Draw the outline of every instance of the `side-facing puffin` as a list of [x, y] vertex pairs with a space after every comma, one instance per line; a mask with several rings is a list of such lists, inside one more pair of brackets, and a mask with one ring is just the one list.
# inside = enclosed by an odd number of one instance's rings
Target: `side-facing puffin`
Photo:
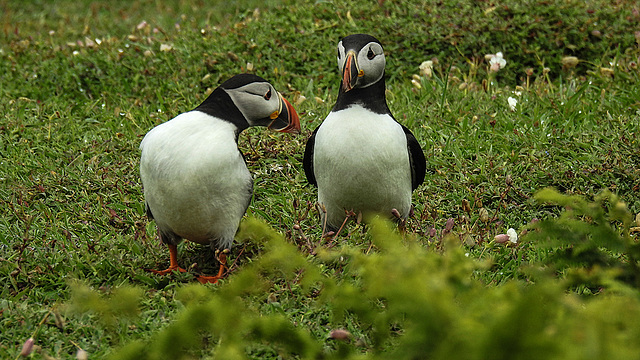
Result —
[[[248, 206], [253, 192], [253, 180], [237, 144], [239, 133], [251, 126], [264, 126], [279, 132], [298, 133], [300, 129], [299, 117], [290, 103], [281, 96], [270, 83], [258, 76], [250, 74], [241, 74], [230, 78], [213, 91], [204, 102], [193, 110], [179, 115], [149, 131], [141, 142], [140, 174], [143, 186], [148, 217], [155, 220], [161, 240], [168, 246], [170, 253], [170, 267], [163, 271], [151, 271], [163, 275], [175, 270], [185, 272], [177, 263], [177, 245], [184, 239], [222, 250], [230, 249], [240, 221]], [[216, 283], [222, 274], [227, 256], [223, 252], [220, 256], [220, 270], [217, 276], [197, 276], [200, 283]]]
[[385, 57], [381, 43], [371, 35], [355, 34], [344, 37], [338, 44], [338, 67], [342, 74], [341, 84], [335, 106], [320, 126], [316, 128], [306, 145], [303, 163], [306, 176], [309, 182], [318, 187], [318, 202], [321, 208], [322, 220], [330, 230], [339, 229], [345, 220], [347, 210], [366, 215], [377, 213], [391, 216], [396, 210], [401, 219], [406, 219], [410, 213], [412, 192], [424, 181], [426, 162], [422, 149], [411, 131], [395, 120], [388, 107], [385, 95]]

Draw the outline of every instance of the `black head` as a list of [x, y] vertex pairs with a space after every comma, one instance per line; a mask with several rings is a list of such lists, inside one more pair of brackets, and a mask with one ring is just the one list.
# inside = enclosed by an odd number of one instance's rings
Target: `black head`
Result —
[[385, 57], [381, 43], [373, 36], [365, 34], [354, 34], [343, 38], [338, 44], [338, 54], [337, 58], [339, 70], [342, 72], [342, 91], [347, 92], [355, 88], [362, 88], [373, 85], [384, 76], [385, 64]]
[[269, 82], [259, 76], [251, 74], [239, 74], [224, 82], [217, 88], [210, 95], [196, 110], [202, 111], [208, 114], [234, 123], [241, 131], [250, 126], [265, 126], [276, 131], [298, 133], [300, 129], [299, 117], [289, 102], [281, 96]]
[[341, 82], [339, 95], [334, 111], [347, 107], [354, 103], [358, 103], [378, 113], [389, 113], [384, 94], [385, 90], [384, 78], [386, 61], [382, 45], [375, 37], [367, 34], [354, 34], [344, 37], [338, 44], [338, 53], [337, 60], [339, 69], [341, 73]]

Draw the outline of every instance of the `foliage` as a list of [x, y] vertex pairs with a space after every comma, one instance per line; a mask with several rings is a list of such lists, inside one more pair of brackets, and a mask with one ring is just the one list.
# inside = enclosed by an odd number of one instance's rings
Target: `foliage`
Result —
[[[498, 287], [486, 288], [482, 282], [472, 279], [472, 272], [486, 267], [467, 257], [453, 238], [442, 255], [426, 249], [413, 238], [401, 237], [380, 220], [371, 225], [371, 240], [377, 251], [368, 255], [350, 248], [326, 251], [317, 261], [309, 261], [279, 235], [262, 222], [251, 219], [244, 223], [242, 237], [261, 237], [266, 241], [268, 250], [252, 264], [238, 271], [227, 283], [215, 289], [198, 285], [185, 285], [177, 292], [175, 300], [183, 305], [172, 323], [151, 334], [151, 338], [131, 342], [110, 355], [110, 359], [179, 359], [201, 348], [208, 348], [216, 358], [247, 359], [245, 350], [258, 343], [274, 347], [282, 357], [296, 356], [309, 359], [374, 359], [383, 358], [406, 359], [422, 358], [439, 359], [580, 359], [595, 353], [601, 359], [627, 357], [639, 350], [637, 343], [629, 340], [640, 334], [635, 325], [640, 315], [640, 303], [637, 297], [608, 296], [587, 301], [565, 293], [560, 285], [547, 278], [530, 285], [515, 280]], [[332, 313], [330, 324], [335, 329], [342, 327], [342, 337], [336, 338], [337, 331], [330, 332], [326, 338], [314, 337], [303, 324], [294, 324], [287, 309], [261, 314], [249, 305], [251, 296], [260, 296], [265, 273], [276, 272], [287, 278], [294, 291], [320, 293], [311, 308]], [[345, 275], [342, 279], [333, 278], [325, 269], [337, 265], [342, 267]], [[294, 275], [302, 270], [303, 278]]]
[[[68, 358], [83, 348], [93, 358], [121, 355], [152, 344], [163, 351], [173, 333], [192, 334], [186, 323], [195, 325], [199, 334], [170, 349], [190, 358], [403, 357], [418, 353], [421, 340], [433, 345], [430, 357], [472, 357], [529, 356], [516, 350], [536, 347], [551, 357], [626, 356], [638, 334], [630, 322], [637, 321], [637, 274], [633, 270], [638, 232], [616, 217], [613, 197], [598, 195], [604, 189], [616, 194], [631, 214], [640, 212], [638, 139], [640, 134], [638, 8], [636, 1], [534, 1], [516, 2], [342, 1], [119, 1], [0, 2], [0, 74], [0, 282], [0, 358], [15, 358], [26, 339], [34, 338], [33, 358]], [[167, 265], [166, 249], [156, 240], [155, 225], [145, 217], [138, 171], [140, 138], [152, 127], [196, 106], [217, 85], [237, 72], [253, 72], [270, 80], [296, 108], [304, 126], [298, 138], [251, 128], [240, 136], [239, 146], [255, 179], [255, 192], [247, 217], [262, 219], [287, 240], [252, 222], [231, 253], [229, 274], [220, 287], [186, 286], [194, 278], [191, 272], [159, 277], [143, 270]], [[387, 101], [396, 119], [411, 129], [427, 154], [427, 181], [414, 192], [415, 213], [406, 225], [401, 246], [397, 234], [351, 222], [338, 238], [324, 238], [315, 207], [315, 189], [306, 183], [301, 164], [305, 141], [334, 105], [339, 79], [334, 56], [338, 38], [357, 31], [371, 33], [381, 39], [386, 52]], [[179, 247], [179, 262], [194, 272], [217, 271], [206, 248], [186, 242]], [[551, 186], [588, 209], [567, 211], [535, 201], [535, 191]], [[491, 240], [513, 227], [523, 241], [506, 247]], [[503, 53], [507, 66], [493, 73], [485, 54]], [[418, 71], [425, 59], [433, 62], [431, 77]], [[597, 297], [578, 297], [565, 293], [567, 288]], [[591, 230], [605, 235], [595, 248]], [[290, 333], [295, 344], [273, 338]], [[346, 343], [326, 338], [345, 338], [344, 329], [352, 335]], [[603, 210], [596, 222], [590, 206]], [[214, 303], [216, 312], [202, 315]], [[596, 201], [576, 200], [576, 194]], [[536, 218], [543, 227], [533, 231]]]
[[117, 320], [130, 318], [138, 315], [138, 308], [134, 304], [140, 301], [143, 292], [141, 289], [125, 286], [115, 289], [108, 300], [102, 299], [97, 293], [92, 291], [87, 287], [77, 283], [72, 285], [71, 311], [80, 313], [87, 312], [95, 312], [99, 320], [102, 320], [104, 326], [110, 328], [115, 327]]
[[625, 203], [609, 191], [604, 191], [596, 196], [593, 202], [589, 202], [580, 196], [563, 195], [552, 189], [545, 189], [538, 192], [535, 197], [538, 202], [563, 206], [565, 209], [558, 218], [545, 219], [534, 225], [536, 230], [528, 236], [539, 248], [552, 250], [554, 254], [547, 258], [547, 262], [558, 270], [568, 270], [568, 276], [573, 285], [595, 289], [605, 285], [621, 287], [611, 281], [617, 280], [640, 289], [640, 244], [631, 237], [632, 216]]

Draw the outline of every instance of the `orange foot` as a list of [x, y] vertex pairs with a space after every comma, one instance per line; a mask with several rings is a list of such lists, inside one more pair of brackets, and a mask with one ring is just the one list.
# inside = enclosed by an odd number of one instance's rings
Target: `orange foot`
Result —
[[166, 275], [174, 271], [185, 272], [186, 272], [186, 270], [178, 266], [172, 267], [174, 266], [170, 266], [170, 267], [164, 270], [159, 270], [147, 269], [149, 272], [160, 275]]
[[170, 254], [170, 267], [164, 270], [157, 270], [147, 269], [147, 271], [157, 274], [161, 275], [165, 275], [170, 273], [174, 271], [185, 272], [187, 271], [179, 266], [177, 262], [177, 246], [172, 244], [168, 244], [167, 246], [168, 246]]
[[226, 254], [230, 251], [228, 250], [224, 250], [219, 256], [218, 261], [219, 259], [220, 265], [220, 266], [218, 274], [214, 276], [208, 276], [200, 275], [196, 276], [196, 278], [200, 283], [205, 284], [209, 283], [213, 284], [217, 283], [218, 280], [223, 277], [224, 270], [226, 265], [227, 256]]

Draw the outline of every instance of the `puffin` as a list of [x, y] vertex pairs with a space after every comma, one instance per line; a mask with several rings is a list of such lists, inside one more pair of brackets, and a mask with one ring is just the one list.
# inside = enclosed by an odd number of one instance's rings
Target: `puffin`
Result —
[[396, 120], [388, 108], [385, 93], [385, 56], [381, 42], [369, 34], [353, 34], [339, 40], [337, 62], [342, 77], [336, 103], [326, 118], [313, 132], [306, 144], [303, 160], [304, 172], [309, 183], [317, 187], [317, 198], [323, 229], [335, 231], [342, 229], [351, 212], [367, 217], [377, 213], [403, 222], [410, 215], [412, 192], [425, 180], [426, 160], [420, 144], [410, 130]]
[[170, 266], [164, 270], [148, 270], [154, 273], [163, 275], [175, 271], [186, 272], [177, 263], [177, 245], [185, 239], [197, 243], [211, 246], [214, 251], [219, 250], [220, 269], [217, 275], [197, 275], [197, 280], [202, 283], [215, 283], [222, 277], [226, 261], [226, 255], [231, 248], [240, 222], [248, 207], [253, 193], [253, 179], [237, 143], [240, 132], [252, 126], [263, 126], [278, 132], [297, 134], [300, 130], [299, 117], [292, 105], [266, 80], [253, 74], [238, 74], [225, 81], [218, 87], [197, 107], [151, 129], [144, 137], [140, 145], [140, 171], [147, 217], [155, 221], [161, 242], [167, 245], [170, 255]]

